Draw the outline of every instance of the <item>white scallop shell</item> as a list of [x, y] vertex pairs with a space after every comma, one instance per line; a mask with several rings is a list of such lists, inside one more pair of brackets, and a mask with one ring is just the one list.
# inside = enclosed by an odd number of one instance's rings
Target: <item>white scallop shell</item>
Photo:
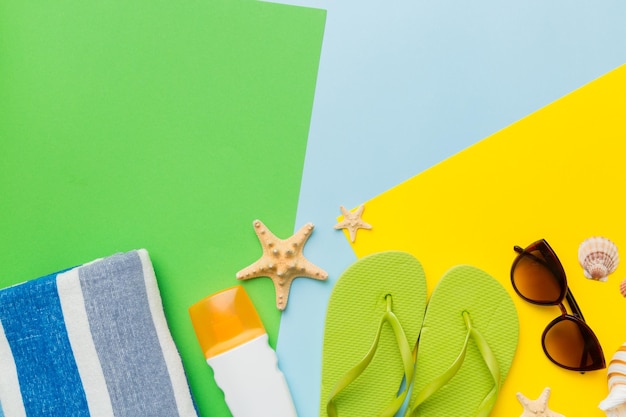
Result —
[[591, 237], [582, 242], [579, 247], [578, 254], [579, 263], [583, 268], [585, 277], [595, 280], [602, 281], [606, 281], [609, 274], [613, 272], [617, 268], [619, 261], [619, 257], [616, 245], [608, 239], [603, 237]]
[[609, 394], [604, 400], [599, 403], [599, 408], [604, 411], [608, 417], [626, 417], [626, 343], [624, 343], [613, 356], [607, 369]]

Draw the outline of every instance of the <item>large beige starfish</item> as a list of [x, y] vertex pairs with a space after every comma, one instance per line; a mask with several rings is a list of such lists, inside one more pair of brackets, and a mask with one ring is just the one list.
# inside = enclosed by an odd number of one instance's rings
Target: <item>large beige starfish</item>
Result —
[[312, 223], [307, 223], [293, 235], [285, 240], [277, 238], [260, 220], [255, 220], [252, 224], [262, 246], [263, 254], [259, 260], [238, 272], [235, 277], [240, 280], [245, 280], [260, 277], [270, 277], [274, 283], [276, 294], [276, 305], [279, 310], [284, 310], [287, 304], [290, 287], [294, 277], [306, 277], [318, 280], [324, 280], [328, 277], [327, 273], [306, 259], [302, 253], [304, 245], [308, 239], [314, 227]]
[[531, 401], [519, 392], [516, 395], [524, 410], [523, 414], [519, 417], [566, 417], [563, 415], [555, 412], [549, 409], [547, 404], [550, 394], [550, 388], [546, 387], [542, 392], [539, 398], [536, 400]]
[[354, 242], [356, 238], [356, 233], [358, 229], [370, 229], [373, 227], [362, 220], [361, 217], [364, 210], [364, 205], [360, 205], [354, 212], [349, 211], [342, 206], [340, 208], [345, 219], [334, 226], [335, 229], [348, 229], [351, 241]]

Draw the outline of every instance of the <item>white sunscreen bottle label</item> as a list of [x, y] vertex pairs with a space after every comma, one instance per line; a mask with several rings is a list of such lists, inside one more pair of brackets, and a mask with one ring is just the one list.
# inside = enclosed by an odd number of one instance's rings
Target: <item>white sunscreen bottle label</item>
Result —
[[207, 359], [207, 363], [212, 367], [217, 384], [223, 390], [227, 404], [234, 417], [296, 417], [296, 413], [286, 381], [282, 372], [278, 369], [276, 354], [268, 343], [268, 338], [265, 334], [215, 357]]

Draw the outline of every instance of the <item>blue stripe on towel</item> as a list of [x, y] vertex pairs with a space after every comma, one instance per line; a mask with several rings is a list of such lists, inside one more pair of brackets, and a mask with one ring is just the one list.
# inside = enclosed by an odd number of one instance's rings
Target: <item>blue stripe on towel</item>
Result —
[[[114, 413], [118, 417], [157, 416], [161, 417], [178, 416], [178, 412], [171, 382], [147, 300], [146, 289], [141, 261], [136, 251], [123, 254], [119, 254], [79, 268], [79, 276], [92, 336], [109, 392]], [[124, 322], [125, 326], [114, 325]]]
[[0, 318], [16, 364], [20, 387], [27, 416], [89, 416], [86, 398], [67, 334], [56, 285], [56, 273], [45, 277], [0, 291]]

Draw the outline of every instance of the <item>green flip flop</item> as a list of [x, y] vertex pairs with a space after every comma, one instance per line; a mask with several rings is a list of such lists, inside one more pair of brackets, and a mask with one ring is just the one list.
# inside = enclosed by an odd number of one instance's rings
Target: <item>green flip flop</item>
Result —
[[405, 400], [414, 372], [414, 358], [413, 349], [418, 338], [426, 306], [427, 293], [425, 276], [420, 262], [407, 252], [389, 251], [366, 256], [349, 266], [338, 279], [330, 296], [325, 322], [320, 407], [320, 417], [393, 416]]
[[509, 371], [517, 347], [519, 328], [517, 312], [510, 296], [501, 284], [488, 274], [475, 267], [463, 265], [452, 268], [442, 277], [430, 297], [419, 341], [416, 363], [416, 372], [406, 417], [438, 417], [443, 416], [466, 417], [485, 417], [489, 415], [497, 399], [499, 390]]

